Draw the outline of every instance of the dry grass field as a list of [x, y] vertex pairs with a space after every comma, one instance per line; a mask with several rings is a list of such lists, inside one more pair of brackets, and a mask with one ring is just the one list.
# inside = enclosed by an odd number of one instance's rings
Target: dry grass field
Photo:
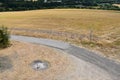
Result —
[[[100, 51], [106, 56], [116, 58], [120, 60], [120, 12], [118, 11], [98, 10], [80, 9], [47, 9], [45, 10], [36, 10], [30, 11], [12, 12], [0, 12], [0, 25], [2, 25], [6, 26], [10, 28], [15, 28], [11, 30], [12, 35], [13, 34], [28, 35], [30, 36], [41, 37], [47, 38], [58, 39], [74, 43], [92, 49]], [[30, 31], [26, 30], [28, 29], [32, 31]]]
[[120, 12], [118, 11], [109, 11], [95, 10], [73, 9], [62, 9], [60, 10], [56, 9], [52, 9], [50, 10], [40, 10], [32, 11], [16, 12], [1, 12], [0, 15], [0, 21], [1, 25], [4, 25], [8, 27], [14, 27], [31, 28], [49, 29], [66, 30], [74, 30], [79, 32], [79, 30], [83, 29], [87, 30], [86, 29], [94, 28], [92, 29], [99, 30], [101, 32], [100, 30], [104, 30], [112, 28], [119, 27], [120, 25]]

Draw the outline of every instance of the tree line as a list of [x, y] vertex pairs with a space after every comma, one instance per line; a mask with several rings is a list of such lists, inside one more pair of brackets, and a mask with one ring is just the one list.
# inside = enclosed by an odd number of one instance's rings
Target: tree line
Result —
[[94, 8], [94, 6], [98, 6], [102, 9], [117, 9], [119, 8], [111, 5], [115, 3], [120, 3], [120, 0], [62, 0], [62, 2], [52, 2], [52, 0], [46, 0], [50, 2], [47, 3], [47, 1], [45, 4], [44, 0], [40, 0], [34, 1], [30, 0], [32, 1], [22, 0], [0, 0], [0, 11], [13, 11], [26, 10], [37, 9], [52, 8], [67, 8], [65, 7], [70, 8]]

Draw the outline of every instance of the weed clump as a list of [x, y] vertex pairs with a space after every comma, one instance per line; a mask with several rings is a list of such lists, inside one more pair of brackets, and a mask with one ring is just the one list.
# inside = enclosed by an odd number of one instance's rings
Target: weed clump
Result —
[[8, 47], [10, 43], [9, 39], [10, 37], [7, 27], [2, 26], [1, 28], [0, 26], [0, 48], [4, 48]]

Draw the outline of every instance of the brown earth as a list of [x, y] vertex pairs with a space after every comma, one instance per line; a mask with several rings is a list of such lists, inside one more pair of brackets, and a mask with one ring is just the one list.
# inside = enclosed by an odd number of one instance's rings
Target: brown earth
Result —
[[[24, 42], [20, 42], [12, 41], [12, 45], [8, 48], [1, 50], [0, 51], [0, 63], [2, 63], [0, 67], [0, 80], [112, 80], [111, 74], [110, 76], [106, 71], [105, 71], [95, 65], [92, 64], [84, 61], [73, 56], [68, 54], [61, 51], [56, 50], [42, 45], [38, 45]], [[37, 71], [33, 69], [32, 68], [30, 64], [35, 60], [41, 60], [49, 62], [50, 66], [45, 70]], [[5, 65], [5, 67], [1, 72], [1, 66]], [[7, 66], [9, 66], [10, 64], [10, 67], [6, 67]], [[6, 65], [3, 64], [4, 62]]]

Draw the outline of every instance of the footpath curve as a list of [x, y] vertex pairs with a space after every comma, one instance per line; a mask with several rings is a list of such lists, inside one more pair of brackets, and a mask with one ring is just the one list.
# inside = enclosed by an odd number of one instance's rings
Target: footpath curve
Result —
[[120, 63], [118, 62], [116, 62], [112, 60], [106, 58], [95, 53], [85, 49], [75, 46], [71, 44], [60, 41], [48, 39], [38, 38], [33, 37], [21, 36], [15, 35], [11, 35], [11, 40], [21, 41], [25, 42], [29, 42], [32, 43], [45, 45], [53, 48], [61, 50], [68, 53], [69, 54], [70, 54], [76, 57], [85, 61], [93, 64], [108, 72], [112, 77], [113, 79], [111, 80], [119, 80], [120, 78]]

